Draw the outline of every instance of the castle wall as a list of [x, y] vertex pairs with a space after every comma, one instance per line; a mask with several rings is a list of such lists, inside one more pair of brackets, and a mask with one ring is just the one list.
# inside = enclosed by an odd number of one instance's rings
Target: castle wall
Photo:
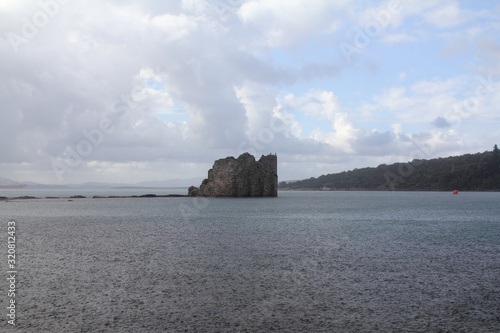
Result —
[[203, 181], [199, 189], [198, 195], [203, 196], [238, 197], [276, 197], [278, 187], [277, 164], [277, 155], [272, 155], [262, 156], [257, 162], [253, 156], [248, 153], [244, 153], [237, 158], [229, 157], [215, 161], [214, 165], [208, 172], [208, 178]]

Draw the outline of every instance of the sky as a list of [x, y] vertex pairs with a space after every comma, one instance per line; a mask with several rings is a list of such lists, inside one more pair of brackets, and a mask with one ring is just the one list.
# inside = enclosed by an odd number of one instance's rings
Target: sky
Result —
[[0, 1], [0, 177], [51, 184], [94, 182], [131, 183], [146, 181], [205, 177], [214, 160], [247, 152], [257, 156], [277, 153], [279, 180], [296, 180], [365, 167], [487, 151], [500, 141], [500, 5], [496, 1], [416, 0], [365, 1], [327, 0], [174, 0], [167, 1], [71, 0]]

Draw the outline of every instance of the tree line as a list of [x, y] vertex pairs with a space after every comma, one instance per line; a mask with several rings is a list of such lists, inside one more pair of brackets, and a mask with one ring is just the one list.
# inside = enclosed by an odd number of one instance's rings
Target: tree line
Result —
[[371, 167], [356, 169], [339, 173], [323, 175], [316, 178], [312, 177], [308, 179], [291, 182], [279, 182], [279, 190], [377, 190], [424, 191], [450, 191], [454, 190], [477, 191], [500, 191], [500, 151], [495, 143], [493, 150], [479, 153], [424, 160], [425, 159], [416, 159], [407, 163], [382, 164], [375, 168]]

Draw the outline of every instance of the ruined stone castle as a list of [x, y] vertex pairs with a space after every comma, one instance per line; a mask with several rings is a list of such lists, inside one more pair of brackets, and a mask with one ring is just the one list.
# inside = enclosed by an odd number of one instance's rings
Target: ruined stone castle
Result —
[[237, 197], [276, 197], [278, 186], [277, 163], [277, 156], [272, 154], [265, 156], [263, 155], [257, 162], [254, 157], [248, 153], [244, 153], [237, 158], [232, 157], [216, 160], [212, 168], [208, 172], [208, 179], [204, 180], [199, 188], [193, 186], [189, 188], [188, 193], [191, 196]]

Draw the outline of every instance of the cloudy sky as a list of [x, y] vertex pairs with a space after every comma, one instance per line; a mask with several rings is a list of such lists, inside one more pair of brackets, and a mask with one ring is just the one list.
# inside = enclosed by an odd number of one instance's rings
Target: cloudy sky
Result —
[[94, 181], [131, 183], [150, 180], [203, 177], [215, 159], [238, 155], [246, 151], [256, 155], [278, 153], [280, 180], [300, 179], [367, 166], [486, 151], [500, 143], [500, 5], [493, 1], [420, 0], [396, 1], [300, 0], [172, 0], [166, 1], [72, 0], [0, 1], [0, 177], [46, 183], [75, 183]]

